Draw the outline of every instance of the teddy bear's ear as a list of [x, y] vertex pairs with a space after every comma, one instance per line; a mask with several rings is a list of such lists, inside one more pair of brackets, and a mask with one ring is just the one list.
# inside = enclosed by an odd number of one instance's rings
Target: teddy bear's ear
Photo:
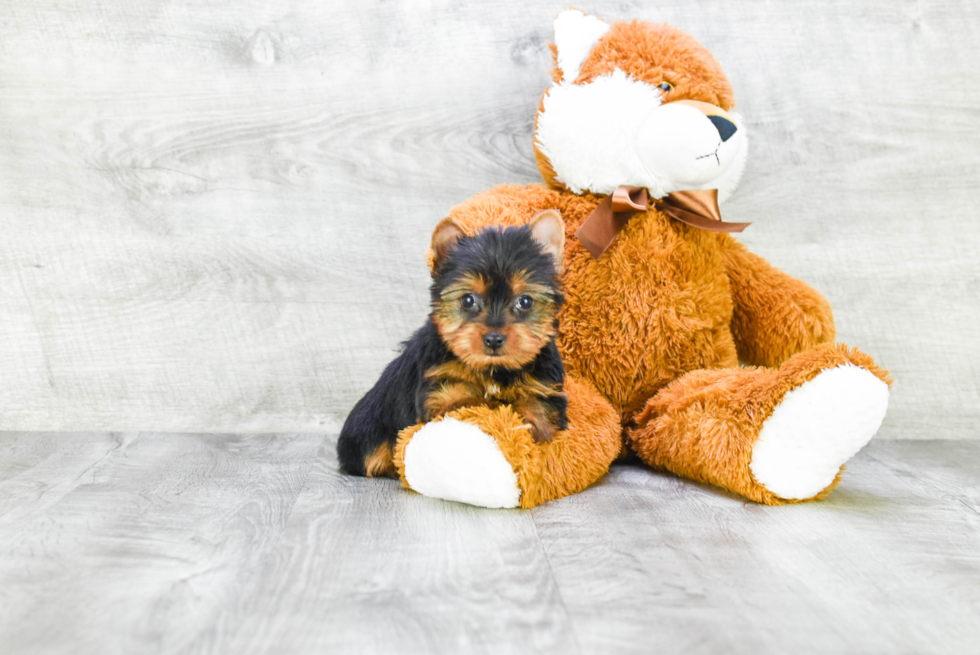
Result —
[[554, 40], [557, 51], [557, 64], [562, 73], [562, 82], [571, 83], [578, 77], [581, 65], [597, 42], [608, 30], [610, 26], [595, 16], [589, 16], [578, 10], [570, 9], [560, 12], [554, 22]]
[[547, 209], [536, 214], [529, 223], [533, 239], [539, 244], [546, 253], [554, 257], [557, 270], [561, 269], [563, 259], [565, 236], [565, 226], [560, 214], [557, 210]]
[[438, 269], [447, 255], [456, 245], [458, 239], [466, 236], [464, 230], [450, 217], [442, 219], [435, 229], [432, 236], [431, 246], [431, 250], [433, 258], [433, 270]]

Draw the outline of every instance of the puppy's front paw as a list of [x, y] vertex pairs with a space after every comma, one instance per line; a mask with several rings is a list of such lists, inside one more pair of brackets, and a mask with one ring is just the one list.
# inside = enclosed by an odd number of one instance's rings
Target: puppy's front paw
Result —
[[525, 421], [530, 425], [530, 432], [535, 443], [551, 442], [555, 434], [558, 430], [558, 427], [547, 421], [541, 421], [531, 417], [525, 417]]

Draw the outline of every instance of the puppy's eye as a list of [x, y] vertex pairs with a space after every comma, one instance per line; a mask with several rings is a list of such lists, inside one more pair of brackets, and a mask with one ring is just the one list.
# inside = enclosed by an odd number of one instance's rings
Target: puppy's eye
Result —
[[669, 92], [673, 90], [673, 85], [668, 82], [664, 81], [659, 84], [657, 88], [661, 90], [664, 95], [668, 94]]
[[521, 311], [526, 311], [530, 309], [534, 303], [534, 299], [530, 296], [525, 294], [518, 297], [516, 303], [516, 308]]
[[471, 293], [467, 293], [461, 297], [460, 302], [462, 308], [466, 310], [470, 310], [474, 308], [477, 304], [477, 300], [475, 295]]

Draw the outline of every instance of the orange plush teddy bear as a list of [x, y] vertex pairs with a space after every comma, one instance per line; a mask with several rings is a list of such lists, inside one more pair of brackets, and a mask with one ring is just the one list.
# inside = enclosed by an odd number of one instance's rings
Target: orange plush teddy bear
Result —
[[535, 153], [546, 185], [498, 186], [455, 207], [435, 232], [461, 229], [470, 235], [489, 224], [522, 225], [542, 210], [557, 209], [565, 220], [565, 306], [560, 316], [559, 348], [566, 365], [569, 427], [546, 443], [536, 443], [527, 427], [509, 407], [470, 407], [401, 431], [393, 457], [404, 485], [426, 495], [490, 507], [530, 507], [583, 489], [602, 476], [617, 457], [632, 451], [650, 466], [720, 487], [761, 503], [776, 504], [824, 497], [836, 484], [844, 465], [877, 431], [887, 410], [889, 377], [868, 355], [834, 342], [835, 331], [830, 304], [816, 291], [752, 254], [729, 234], [745, 226], [722, 221], [716, 205], [734, 191], [744, 166], [747, 147], [745, 122], [734, 112], [734, 94], [717, 60], [692, 37], [672, 26], [635, 21], [608, 23], [570, 9], [555, 19], [553, 84], [544, 92], [536, 118]]

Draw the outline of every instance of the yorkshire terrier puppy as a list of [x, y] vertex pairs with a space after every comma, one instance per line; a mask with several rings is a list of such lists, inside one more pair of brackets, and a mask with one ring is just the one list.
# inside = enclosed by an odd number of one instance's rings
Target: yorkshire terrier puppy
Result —
[[398, 431], [408, 426], [427, 421], [464, 406], [509, 404], [526, 421], [536, 442], [550, 441], [556, 432], [567, 428], [567, 400], [563, 390], [564, 368], [555, 343], [558, 310], [564, 300], [558, 282], [564, 245], [564, 225], [557, 211], [549, 210], [537, 214], [526, 227], [488, 228], [470, 238], [449, 218], [442, 220], [431, 238], [435, 263], [431, 290], [431, 312], [424, 326], [405, 342], [401, 354], [387, 366], [376, 384], [354, 407], [343, 426], [337, 447], [340, 465], [348, 474], [397, 477], [392, 456]]

